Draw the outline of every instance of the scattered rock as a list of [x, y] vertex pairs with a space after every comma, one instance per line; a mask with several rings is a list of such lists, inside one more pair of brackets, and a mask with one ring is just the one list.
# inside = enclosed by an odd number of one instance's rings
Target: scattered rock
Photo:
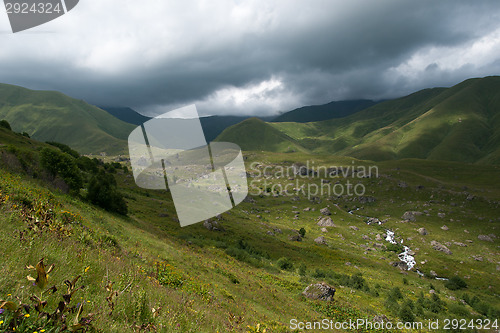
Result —
[[394, 267], [397, 267], [404, 271], [408, 270], [408, 266], [406, 262], [402, 261], [395, 261], [397, 262], [393, 262], [389, 263]]
[[431, 270], [430, 273], [431, 276], [433, 277], [437, 277], [437, 273], [435, 271]]
[[459, 242], [455, 242], [452, 244], [463, 247], [467, 247], [467, 245], [463, 243]]
[[453, 254], [452, 253], [451, 250], [450, 250], [444, 245], [436, 241], [432, 241], [431, 244], [432, 248], [435, 250], [443, 252], [449, 255]]
[[381, 241], [384, 239], [379, 235], [381, 234], [377, 234], [375, 237], [375, 240], [377, 241]]
[[444, 224], [441, 228], [442, 230], [447, 231], [450, 229], [445, 225]]
[[477, 261], [483, 262], [481, 261], [483, 261], [483, 257], [479, 255], [471, 255], [473, 256], [471, 257]]
[[350, 226], [349, 228], [355, 231], [359, 231], [359, 228], [355, 226]]
[[326, 216], [332, 215], [331, 214], [331, 213], [329, 209], [325, 207], [326, 208], [322, 208], [320, 211], [320, 213]]
[[358, 200], [361, 204], [372, 203], [373, 203], [377, 200], [373, 197], [369, 196], [360, 196], [359, 198], [358, 196]]
[[298, 235], [293, 235], [289, 237], [289, 240], [292, 241], [302, 241], [302, 237], [301, 236], [297, 234]]
[[377, 218], [372, 217], [367, 220], [366, 224], [371, 225], [380, 225], [384, 223]]
[[274, 236], [276, 234], [272, 233], [274, 232], [268, 231], [266, 233], [271, 236]]
[[323, 227], [322, 229], [321, 227], [321, 232], [328, 232], [328, 230], [327, 229]]
[[401, 218], [404, 220], [412, 222], [415, 222], [416, 220], [416, 216], [418, 216], [422, 215], [422, 212], [410, 211], [406, 211]]
[[321, 236], [317, 237], [315, 240], [314, 238], [314, 242], [316, 242], [316, 243], [321, 245], [325, 245], [327, 244], [326, 241], [325, 237]]
[[158, 215], [160, 218], [164, 218], [170, 216], [166, 213], [161, 213]]
[[225, 231], [225, 230], [219, 223], [219, 222], [208, 219], [204, 221], [203, 226], [207, 229], [211, 231]]
[[418, 231], [420, 235], [424, 236], [428, 234], [427, 230], [424, 228], [419, 228]]
[[384, 315], [376, 315], [375, 317], [374, 315], [373, 321], [376, 322], [382, 323], [387, 322], [389, 322], [389, 319]]
[[362, 235], [362, 239], [365, 240], [369, 240], [370, 239], [369, 236], [365, 235]]
[[466, 199], [466, 200], [471, 201], [476, 197], [473, 195], [468, 195]]
[[323, 283], [318, 283], [309, 285], [302, 293], [305, 297], [316, 300], [328, 301], [333, 301], [336, 289], [331, 286], [327, 284], [322, 282]]
[[336, 227], [336, 226], [333, 221], [330, 217], [323, 217], [317, 224], [318, 226], [325, 227]]
[[490, 236], [486, 235], [479, 235], [478, 238], [479, 240], [493, 242], [493, 240]]
[[437, 216], [441, 218], [443, 218], [447, 215], [444, 213], [438, 213]]
[[311, 210], [311, 208], [309, 207], [305, 207], [307, 208], [303, 209], [303, 211], [307, 212]]

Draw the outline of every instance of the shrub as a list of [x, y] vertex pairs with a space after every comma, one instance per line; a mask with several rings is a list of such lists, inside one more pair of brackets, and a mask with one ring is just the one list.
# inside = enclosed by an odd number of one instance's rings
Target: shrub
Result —
[[80, 157], [80, 154], [76, 151], [69, 147], [68, 145], [57, 142], [49, 141], [46, 142], [46, 143], [53, 146], [58, 148], [63, 152], [64, 152], [73, 157], [76, 158]]
[[463, 279], [458, 276], [454, 276], [444, 283], [445, 287], [451, 290], [458, 290], [467, 288], [467, 284]]
[[8, 121], [6, 120], [1, 120], [0, 123], [0, 127], [10, 130], [12, 130], [10, 125]]
[[293, 270], [294, 266], [291, 260], [287, 257], [281, 257], [277, 262], [278, 267], [283, 270], [289, 270], [289, 271]]
[[77, 166], [74, 159], [68, 154], [51, 149], [45, 147], [41, 152], [41, 163], [42, 167], [50, 173], [54, 177], [58, 175], [67, 183], [70, 188], [71, 192], [77, 192], [83, 186], [83, 182], [80, 171]]
[[411, 306], [407, 303], [409, 302], [405, 302], [401, 307], [398, 314], [399, 318], [404, 322], [413, 322], [415, 321], [415, 317], [412, 311]]
[[305, 264], [303, 263], [301, 263], [298, 267], [298, 274], [301, 276], [306, 276], [307, 272], [307, 268]]
[[87, 198], [90, 202], [103, 208], [106, 210], [124, 215], [128, 213], [127, 205], [123, 197], [119, 192], [117, 188], [116, 181], [113, 175], [107, 174], [101, 169], [98, 174], [94, 175], [89, 182], [87, 192]]
[[303, 228], [300, 228], [299, 233], [300, 236], [303, 237], [305, 236], [306, 232], [307, 231]]

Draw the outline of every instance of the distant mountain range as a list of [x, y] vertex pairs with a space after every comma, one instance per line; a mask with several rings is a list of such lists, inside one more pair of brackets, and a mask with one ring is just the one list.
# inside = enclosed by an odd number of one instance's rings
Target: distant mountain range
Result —
[[114, 117], [107, 112], [84, 102], [84, 101], [71, 98], [59, 92], [51, 91], [36, 91], [12, 85], [0, 84], [0, 119], [5, 119], [10, 123], [13, 130], [17, 132], [26, 132], [35, 139], [41, 141], [55, 141], [67, 144], [82, 153], [96, 153], [105, 152], [111, 154], [120, 154], [127, 153], [127, 140], [129, 133], [136, 127]]
[[[484, 78], [467, 80], [450, 88], [439, 88], [425, 89], [401, 98], [378, 103], [370, 100], [339, 101], [317, 106], [310, 106], [292, 110], [273, 119], [267, 118], [260, 119], [236, 116], [213, 116], [200, 118], [208, 141], [227, 141], [239, 144], [243, 150], [258, 150], [278, 152], [300, 151], [321, 154], [348, 156], [375, 161], [411, 158], [458, 161], [472, 163], [500, 164], [500, 77], [493, 76]], [[0, 119], [8, 120], [14, 131], [27, 133], [39, 141], [55, 141], [67, 144], [82, 153], [127, 154], [127, 136], [137, 126], [150, 118], [125, 107], [104, 107], [106, 111], [58, 92], [48, 91], [35, 91], [12, 85], [0, 84]], [[326, 118], [329, 120], [310, 121]]]
[[255, 118], [246, 120], [225, 130], [216, 140], [236, 142], [245, 150], [259, 150], [280, 152], [305, 151], [316, 153], [348, 156], [376, 161], [409, 158], [458, 161], [474, 163], [500, 164], [500, 76], [477, 79], [469, 79], [450, 88], [440, 88], [426, 89], [398, 99], [382, 102], [345, 117], [316, 122], [302, 123], [294, 122], [266, 123]]
[[335, 101], [322, 105], [305, 106], [282, 114], [271, 121], [276, 122], [297, 122], [302, 123], [327, 120], [337, 118], [342, 118], [374, 105], [378, 103], [371, 100], [362, 100]]

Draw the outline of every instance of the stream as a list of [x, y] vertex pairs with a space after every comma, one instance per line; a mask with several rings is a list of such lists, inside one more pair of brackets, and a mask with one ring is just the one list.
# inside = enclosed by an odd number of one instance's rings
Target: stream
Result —
[[[416, 264], [416, 262], [414, 256], [410, 255], [411, 249], [407, 246], [403, 246], [403, 252], [399, 254], [398, 253], [398, 258], [403, 262], [405, 262], [408, 268], [407, 270], [411, 270]], [[386, 236], [385, 240], [392, 244], [397, 244], [397, 242], [395, 239], [395, 234], [394, 232], [390, 230], [386, 230]], [[419, 275], [423, 274], [418, 271], [416, 272], [420, 274]], [[401, 245], [403, 242], [403, 240], [401, 240]]]

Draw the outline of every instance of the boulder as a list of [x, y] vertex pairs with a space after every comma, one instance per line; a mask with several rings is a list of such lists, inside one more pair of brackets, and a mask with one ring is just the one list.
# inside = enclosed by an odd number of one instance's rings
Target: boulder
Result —
[[432, 248], [435, 250], [443, 252], [449, 255], [453, 254], [452, 253], [451, 250], [450, 250], [444, 245], [436, 241], [432, 241], [431, 244]]
[[323, 282], [320, 283], [312, 284], [307, 287], [306, 288], [302, 293], [305, 297], [316, 300], [327, 301], [333, 301], [336, 289], [331, 286]]
[[328, 232], [328, 230], [327, 229], [323, 227], [322, 229], [321, 227], [321, 232]]
[[327, 244], [326, 241], [325, 237], [321, 236], [317, 237], [315, 240], [314, 238], [314, 242], [316, 242], [316, 243], [321, 245], [325, 245]]
[[294, 241], [302, 241], [302, 237], [301, 236], [297, 234], [298, 235], [293, 235], [289, 237], [289, 240]]
[[406, 211], [401, 218], [404, 220], [412, 222], [415, 222], [416, 220], [416, 216], [419, 216], [423, 214], [420, 212], [410, 211]]
[[323, 217], [317, 224], [318, 226], [325, 227], [336, 227], [336, 226], [333, 221], [330, 217]]
[[420, 235], [424, 236], [428, 234], [427, 230], [424, 228], [419, 228], [418, 231]]
[[329, 209], [325, 207], [326, 208], [322, 208], [320, 211], [321, 214], [327, 216], [331, 215], [331, 213]]
[[355, 226], [350, 226], [349, 228], [355, 231], [359, 231], [359, 228]]
[[381, 234], [376, 234], [375, 239], [375, 240], [380, 242], [381, 241], [384, 239], [379, 235]]
[[478, 235], [478, 239], [484, 241], [494, 242], [493, 241], [493, 240], [490, 236], [486, 235]]
[[445, 231], [446, 231], [450, 229], [445, 225], [444, 225], [440, 228]]
[[219, 222], [208, 219], [204, 221], [203, 226], [207, 229], [211, 231], [225, 231], [225, 230], [219, 223]]

